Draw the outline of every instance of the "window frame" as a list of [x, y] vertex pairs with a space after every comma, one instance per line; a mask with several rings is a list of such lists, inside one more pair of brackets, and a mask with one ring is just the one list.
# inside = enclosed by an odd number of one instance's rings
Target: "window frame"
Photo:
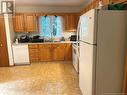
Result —
[[[46, 15], [46, 16], [50, 17], [50, 31], [51, 37], [48, 37], [52, 39], [53, 38], [61, 38], [63, 35], [63, 31], [64, 29], [63, 24], [64, 26], [63, 17], [61, 16], [57, 16], [60, 17], [61, 17], [61, 37], [57, 37], [53, 35], [53, 17], [56, 15]], [[45, 17], [43, 16], [45, 15], [41, 16], [39, 18], [39, 29], [40, 35], [44, 37], [45, 39], [45, 36], [41, 33], [43, 33], [42, 29], [43, 31], [42, 26], [43, 28], [42, 23], [42, 17]]]

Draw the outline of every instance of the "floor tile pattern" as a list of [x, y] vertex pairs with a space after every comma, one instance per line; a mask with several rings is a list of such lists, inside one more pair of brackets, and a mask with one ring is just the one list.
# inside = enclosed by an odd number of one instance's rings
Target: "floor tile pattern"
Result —
[[74, 69], [72, 64], [70, 63], [72, 62], [46, 62], [44, 63], [33, 63], [30, 65], [23, 66], [7, 67], [0, 67], [0, 95], [82, 95], [79, 88], [78, 83], [78, 75]]

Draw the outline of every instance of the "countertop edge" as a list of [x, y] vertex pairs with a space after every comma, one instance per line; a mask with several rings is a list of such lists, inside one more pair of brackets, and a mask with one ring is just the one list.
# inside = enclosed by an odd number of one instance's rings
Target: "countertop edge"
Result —
[[76, 43], [78, 42], [75, 41], [65, 41], [61, 42], [50, 42], [38, 43], [14, 43], [11, 45], [24, 45], [37, 44], [61, 44], [64, 43], [62, 44], [67, 43], [73, 43], [71, 44]]

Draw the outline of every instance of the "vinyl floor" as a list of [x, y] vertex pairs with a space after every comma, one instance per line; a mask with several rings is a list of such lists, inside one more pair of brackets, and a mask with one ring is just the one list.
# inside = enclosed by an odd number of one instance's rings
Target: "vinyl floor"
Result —
[[0, 95], [82, 95], [80, 90], [79, 87], [78, 79], [78, 75], [73, 67], [72, 63], [70, 62], [44, 62], [42, 63], [33, 63], [30, 65], [21, 66], [7, 67], [0, 67]]

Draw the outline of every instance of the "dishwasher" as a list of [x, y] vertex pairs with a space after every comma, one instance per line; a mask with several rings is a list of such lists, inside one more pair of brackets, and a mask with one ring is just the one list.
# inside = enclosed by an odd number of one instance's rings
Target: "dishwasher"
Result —
[[30, 64], [29, 58], [29, 54], [28, 45], [27, 44], [23, 44], [19, 45], [21, 44], [15, 44], [17, 45], [13, 45], [13, 52], [14, 64], [17, 65], [25, 65]]
[[72, 53], [73, 57], [73, 65], [76, 71], [79, 72], [79, 60], [77, 52], [78, 48], [79, 47], [75, 44], [73, 44], [72, 47], [73, 48], [72, 51], [73, 55]]

